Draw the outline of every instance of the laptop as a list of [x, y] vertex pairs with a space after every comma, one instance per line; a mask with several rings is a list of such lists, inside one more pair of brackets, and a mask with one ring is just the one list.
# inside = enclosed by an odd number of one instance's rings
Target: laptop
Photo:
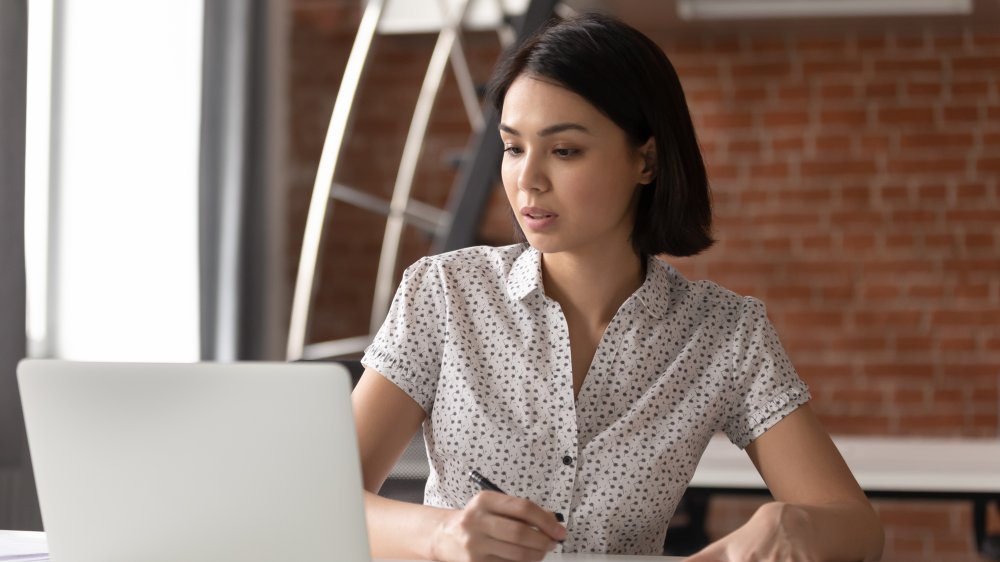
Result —
[[369, 561], [370, 555], [365, 522], [361, 474], [350, 400], [350, 375], [344, 366], [326, 363], [137, 364], [25, 360], [18, 365], [18, 378], [31, 456], [51, 557], [55, 562], [300, 561]]

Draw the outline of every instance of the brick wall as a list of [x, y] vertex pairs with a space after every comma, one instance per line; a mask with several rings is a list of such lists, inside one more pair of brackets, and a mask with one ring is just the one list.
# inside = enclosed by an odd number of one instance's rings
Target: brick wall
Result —
[[[691, 278], [710, 278], [736, 291], [762, 297], [794, 363], [814, 391], [814, 407], [832, 432], [860, 434], [998, 436], [1000, 347], [1000, 31], [984, 31], [973, 22], [898, 22], [858, 29], [845, 25], [811, 28], [717, 30], [691, 35], [650, 31], [675, 63], [688, 96], [712, 180], [718, 245], [700, 257], [669, 260]], [[294, 4], [291, 91], [290, 261], [294, 267], [325, 128], [360, 13], [357, 0], [298, 1]], [[372, 70], [363, 81], [361, 109], [351, 129], [338, 181], [389, 196], [417, 90], [434, 41], [432, 36], [393, 36], [376, 41]], [[313, 342], [365, 333], [383, 224], [381, 217], [338, 204], [325, 247]], [[887, 560], [975, 560], [965, 503], [880, 502], [876, 503], [887, 525]], [[443, 206], [455, 174], [449, 160], [465, 146], [469, 131], [454, 84], [447, 81], [437, 105], [415, 185], [416, 197]], [[484, 82], [499, 48], [494, 35], [467, 34], [475, 79]], [[718, 535], [744, 519], [755, 500], [735, 499], [713, 502], [713, 529]], [[507, 244], [510, 230], [502, 196], [498, 191], [480, 235], [486, 243]], [[407, 233], [400, 268], [427, 252], [429, 238], [414, 230]]]

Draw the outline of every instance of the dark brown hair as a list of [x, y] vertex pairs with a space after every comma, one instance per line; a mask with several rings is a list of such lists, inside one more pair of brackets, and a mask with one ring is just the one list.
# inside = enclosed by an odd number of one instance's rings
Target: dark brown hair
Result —
[[665, 254], [681, 257], [694, 255], [711, 246], [711, 205], [707, 174], [683, 91], [675, 70], [664, 53], [654, 42], [637, 30], [607, 15], [591, 13], [563, 21], [552, 20], [502, 61], [495, 71], [487, 90], [487, 101], [501, 114], [506, 92], [516, 78], [525, 74], [541, 77], [580, 95], [624, 130], [629, 141], [638, 148], [652, 136], [656, 144], [656, 174], [653, 183], [641, 189], [631, 242], [638, 256]]

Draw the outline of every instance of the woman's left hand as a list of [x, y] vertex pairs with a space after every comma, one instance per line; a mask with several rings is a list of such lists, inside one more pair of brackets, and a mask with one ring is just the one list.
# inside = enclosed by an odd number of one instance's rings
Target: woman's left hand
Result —
[[818, 562], [817, 558], [810, 550], [808, 536], [810, 527], [806, 510], [781, 502], [771, 502], [760, 507], [746, 524], [688, 558], [685, 562]]

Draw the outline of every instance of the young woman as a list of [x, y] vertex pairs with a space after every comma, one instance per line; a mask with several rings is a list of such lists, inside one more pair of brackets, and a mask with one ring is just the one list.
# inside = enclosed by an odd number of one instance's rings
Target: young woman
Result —
[[[660, 554], [670, 519], [712, 434], [721, 430], [752, 459], [776, 500], [761, 507], [744, 526], [701, 551], [690, 561], [796, 561], [875, 560], [880, 554], [884, 535], [873, 509], [807, 404], [810, 394], [789, 362], [759, 300], [734, 294], [710, 282], [690, 282], [654, 255], [691, 256], [710, 246], [711, 211], [706, 173], [679, 80], [663, 52], [641, 33], [607, 16], [588, 15], [544, 28], [497, 68], [489, 95], [501, 115], [499, 130], [504, 146], [501, 180], [525, 243], [499, 248], [477, 247], [422, 259], [406, 270], [386, 321], [362, 360], [367, 368], [353, 396], [365, 484], [369, 531], [376, 556], [464, 561], [541, 560], [548, 551]], [[378, 497], [376, 492], [415, 431], [422, 425], [431, 468], [423, 506]], [[480, 491], [468, 475], [474, 469], [508, 493]]]

